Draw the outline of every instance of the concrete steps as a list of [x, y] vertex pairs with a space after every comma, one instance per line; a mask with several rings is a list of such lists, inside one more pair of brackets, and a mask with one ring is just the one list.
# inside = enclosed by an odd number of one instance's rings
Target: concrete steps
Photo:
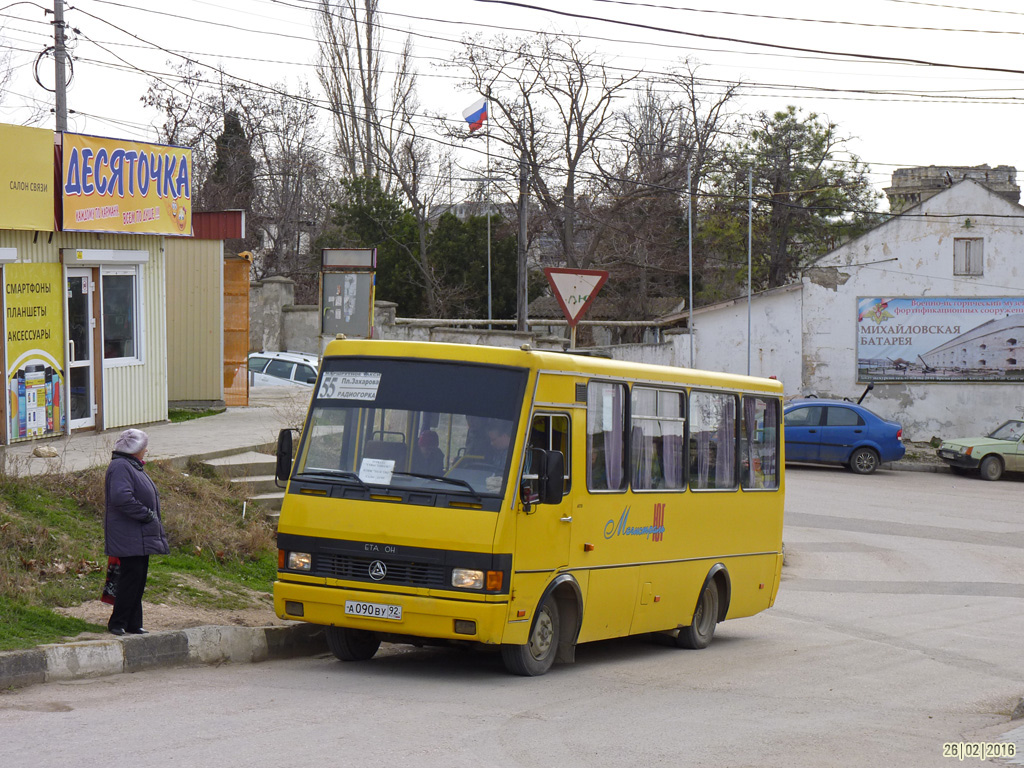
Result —
[[251, 511], [259, 510], [267, 519], [276, 524], [280, 511], [284, 495], [284, 491], [276, 486], [274, 474], [276, 466], [276, 461], [274, 455], [248, 450], [233, 454], [205, 460], [203, 464], [207, 467], [245, 488], [247, 499], [247, 508]]

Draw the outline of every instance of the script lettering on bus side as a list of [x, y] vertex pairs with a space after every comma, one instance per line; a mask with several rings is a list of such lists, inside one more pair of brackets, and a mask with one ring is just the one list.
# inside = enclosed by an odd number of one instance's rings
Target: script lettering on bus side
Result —
[[663, 540], [665, 529], [664, 521], [665, 503], [655, 503], [653, 511], [653, 522], [649, 525], [634, 526], [629, 524], [629, 515], [632, 507], [626, 507], [617, 522], [614, 518], [608, 520], [604, 528], [604, 539], [611, 539], [617, 536], [641, 536], [649, 538], [653, 541], [659, 542]]

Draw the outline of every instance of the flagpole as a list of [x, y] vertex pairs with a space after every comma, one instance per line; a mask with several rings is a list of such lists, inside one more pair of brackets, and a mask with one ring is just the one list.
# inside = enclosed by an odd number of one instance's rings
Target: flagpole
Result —
[[687, 214], [688, 230], [688, 248], [689, 308], [688, 334], [690, 345], [690, 351], [689, 368], [695, 368], [694, 349], [693, 306], [693, 253], [692, 220], [693, 213], [692, 202], [692, 190], [691, 167], [688, 161], [687, 169], [688, 210]]
[[488, 321], [492, 320], [492, 286], [491, 263], [491, 182], [489, 141], [490, 133], [489, 100], [485, 107], [487, 109], [486, 130], [486, 187], [487, 221], [487, 273], [488, 307]]

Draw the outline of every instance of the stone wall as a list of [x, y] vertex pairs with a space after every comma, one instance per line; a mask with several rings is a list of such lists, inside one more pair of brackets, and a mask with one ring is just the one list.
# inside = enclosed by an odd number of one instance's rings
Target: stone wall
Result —
[[[319, 337], [319, 315], [317, 306], [294, 305], [294, 282], [286, 278], [274, 277], [250, 284], [250, 351], [294, 351], [320, 355], [331, 337]], [[511, 347], [519, 347], [527, 344], [538, 349], [560, 350], [566, 348], [568, 342], [564, 337], [548, 334], [546, 326], [527, 332], [499, 328], [491, 330], [446, 325], [444, 321], [407, 323], [397, 322], [397, 305], [392, 302], [376, 301], [374, 315], [374, 337], [383, 339]], [[665, 343], [619, 345], [599, 347], [594, 350], [617, 359], [686, 367], [689, 363], [689, 337], [683, 332], [665, 332]]]

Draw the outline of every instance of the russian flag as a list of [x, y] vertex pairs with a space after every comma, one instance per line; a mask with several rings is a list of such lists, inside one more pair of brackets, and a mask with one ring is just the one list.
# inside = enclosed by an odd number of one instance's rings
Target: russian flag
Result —
[[481, 128], [488, 115], [488, 107], [486, 98], [482, 98], [463, 112], [463, 116], [469, 124], [469, 129], [470, 133]]

